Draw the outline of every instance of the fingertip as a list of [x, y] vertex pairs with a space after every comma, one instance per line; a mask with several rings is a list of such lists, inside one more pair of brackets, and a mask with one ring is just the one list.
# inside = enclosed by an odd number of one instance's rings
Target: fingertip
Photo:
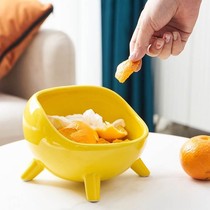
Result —
[[160, 38], [158, 38], [150, 45], [149, 46], [147, 50], [147, 54], [152, 57], [157, 57], [161, 52], [163, 48], [165, 43], [164, 39]]
[[138, 61], [143, 58], [143, 57], [146, 53], [147, 47], [147, 45], [142, 45], [142, 43], [138, 41], [136, 41], [134, 46], [132, 46], [134, 47], [130, 49], [130, 52], [129, 59], [134, 62]]
[[162, 49], [165, 43], [164, 39], [160, 38], [158, 38], [155, 43], [155, 46], [157, 50], [158, 50]]
[[173, 38], [173, 34], [169, 32], [165, 32], [167, 33], [164, 33], [163, 38], [165, 41], [165, 43], [160, 54], [157, 56], [161, 59], [166, 59], [171, 55], [172, 47]]
[[173, 34], [173, 38], [172, 53], [171, 51], [172, 55], [176, 55], [175, 56], [180, 54], [184, 48], [184, 43], [182, 43], [181, 36], [179, 32], [175, 31], [171, 34]]
[[169, 32], [167, 32], [163, 35], [163, 39], [164, 39], [166, 44], [170, 43], [171, 41], [172, 43], [173, 35], [173, 34]]
[[129, 56], [129, 60], [133, 61], [133, 62], [137, 61], [137, 59], [138, 57], [136, 52], [132, 52]]
[[173, 40], [176, 41], [178, 40], [180, 36], [179, 32], [175, 31], [171, 33], [173, 34]]
[[133, 63], [134, 62], [141, 60], [142, 58], [145, 54], [146, 53], [143, 53], [137, 50], [134, 50], [134, 51], [130, 53], [129, 57], [129, 61], [130, 59]]

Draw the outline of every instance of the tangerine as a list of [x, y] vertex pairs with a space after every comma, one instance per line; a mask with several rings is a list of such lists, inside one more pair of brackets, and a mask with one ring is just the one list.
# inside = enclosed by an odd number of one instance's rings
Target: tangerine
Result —
[[191, 138], [184, 143], [180, 151], [180, 158], [181, 164], [185, 172], [190, 176], [195, 179], [204, 180], [210, 180], [210, 136], [204, 135], [200, 135]]

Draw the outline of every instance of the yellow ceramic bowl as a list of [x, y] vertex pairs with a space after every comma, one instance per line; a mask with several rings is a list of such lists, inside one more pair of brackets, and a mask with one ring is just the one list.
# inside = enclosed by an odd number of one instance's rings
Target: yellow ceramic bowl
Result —
[[[95, 86], [66, 86], [47, 89], [37, 92], [31, 97], [26, 106], [23, 119], [23, 127], [25, 139], [29, 142], [30, 147], [34, 155], [34, 160], [27, 170], [22, 174], [22, 179], [26, 181], [32, 180], [35, 177], [45, 168], [57, 176], [64, 179], [75, 181], [80, 181], [85, 183], [85, 187], [87, 200], [94, 202], [99, 200], [100, 196], [100, 181], [109, 179], [122, 173], [130, 167], [141, 176], [149, 176], [149, 171], [139, 157], [144, 147], [148, 133], [148, 128], [144, 122], [128, 104], [127, 102], [114, 92], [106, 88]], [[132, 140], [128, 142], [105, 144], [91, 144], [77, 143], [66, 138], [58, 132], [48, 119], [47, 115], [56, 115], [63, 116], [82, 113], [88, 109], [92, 109], [103, 117], [104, 120], [111, 122], [120, 118], [124, 119], [126, 124], [126, 129], [129, 133], [128, 138]]]

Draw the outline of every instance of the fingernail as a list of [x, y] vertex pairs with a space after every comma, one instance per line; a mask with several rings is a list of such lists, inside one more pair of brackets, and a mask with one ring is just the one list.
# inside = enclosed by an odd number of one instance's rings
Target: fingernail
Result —
[[173, 38], [175, 42], [178, 38], [178, 32], [173, 32]]
[[171, 38], [172, 37], [168, 34], [164, 34], [164, 39], [166, 43], [169, 43]]
[[162, 39], [158, 39], [156, 42], [156, 49], [161, 49], [162, 48], [164, 44], [164, 40]]

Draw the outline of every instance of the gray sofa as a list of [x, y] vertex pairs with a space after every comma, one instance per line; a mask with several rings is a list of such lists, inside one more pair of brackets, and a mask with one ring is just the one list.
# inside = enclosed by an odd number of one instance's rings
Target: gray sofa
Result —
[[9, 74], [0, 81], [0, 145], [23, 139], [22, 122], [23, 110], [28, 99], [36, 92], [42, 89], [56, 86], [71, 85], [75, 84], [75, 53], [73, 44], [71, 40], [67, 35], [60, 31], [44, 29], [46, 30], [40, 30], [36, 36], [13, 68]]

